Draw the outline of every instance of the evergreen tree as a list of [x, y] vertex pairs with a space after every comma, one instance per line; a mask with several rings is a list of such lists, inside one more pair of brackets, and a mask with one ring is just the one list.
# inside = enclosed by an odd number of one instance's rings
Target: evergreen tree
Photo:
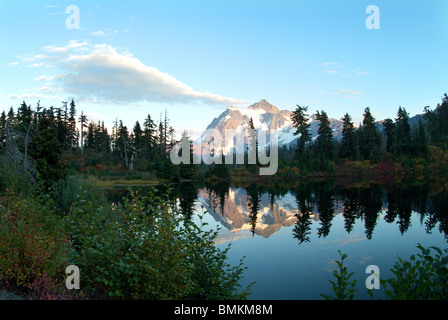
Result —
[[15, 113], [13, 107], [11, 107], [8, 112], [7, 116], [7, 120], [10, 126], [13, 128], [15, 127], [17, 122], [16, 120]]
[[323, 159], [333, 160], [333, 155], [334, 141], [333, 134], [328, 117], [325, 111], [322, 110], [321, 112], [317, 111], [316, 114], [316, 119], [320, 122], [318, 130], [317, 142], [316, 147], [319, 158], [325, 158]]
[[146, 157], [150, 159], [151, 161], [154, 157], [154, 151], [156, 143], [156, 126], [150, 115], [148, 114], [143, 124], [144, 125], [143, 134], [143, 147]]
[[256, 167], [257, 151], [257, 143], [256, 132], [253, 121], [252, 117], [251, 116], [247, 127], [248, 131], [248, 144], [247, 151], [248, 165], [251, 170], [251, 171], [255, 171]]
[[19, 108], [17, 114], [17, 131], [25, 133], [30, 124], [32, 120], [32, 113], [31, 106], [27, 105], [24, 100], [23, 102]]
[[442, 96], [442, 103], [438, 104], [435, 110], [431, 110], [429, 107], [425, 107], [425, 113], [424, 117], [427, 122], [427, 127], [430, 135], [429, 138], [430, 141], [440, 144], [442, 147], [447, 148], [448, 146], [448, 97], [446, 93]]
[[143, 134], [143, 130], [142, 130], [139, 122], [137, 121], [134, 126], [133, 131], [133, 133], [132, 146], [137, 158], [137, 154], [138, 154], [142, 151], [143, 147], [143, 141], [144, 143]]
[[355, 149], [355, 129], [351, 116], [347, 113], [346, 113], [343, 118], [342, 143], [340, 153], [343, 158], [353, 158], [355, 155], [356, 150]]
[[158, 145], [159, 155], [161, 159], [165, 159], [166, 157], [166, 148], [164, 147], [166, 144], [165, 129], [162, 120], [162, 118], [159, 123], [158, 130]]
[[296, 158], [297, 158], [304, 153], [308, 143], [311, 141], [310, 126], [307, 112], [309, 107], [302, 107], [297, 104], [297, 108], [292, 113], [291, 120], [293, 121], [293, 125], [296, 129], [293, 135], [299, 135], [297, 142], [297, 147]]
[[36, 168], [42, 181], [48, 186], [49, 186], [66, 176], [65, 166], [61, 162], [63, 146], [57, 139], [57, 127], [53, 116], [52, 109], [44, 113], [39, 124], [39, 128], [32, 141], [30, 156], [36, 161]]
[[428, 144], [426, 132], [423, 123], [422, 119], [420, 117], [419, 121], [416, 136], [416, 155], [417, 157], [421, 157], [427, 160], [429, 155], [428, 152]]
[[386, 152], [390, 153], [394, 153], [395, 151], [395, 125], [393, 121], [389, 118], [388, 118], [384, 120], [383, 125], [385, 129], [386, 141]]
[[101, 126], [100, 137], [101, 151], [106, 154], [110, 154], [111, 150], [110, 139], [107, 128], [104, 125], [104, 121], [103, 121]]
[[73, 98], [70, 104], [70, 108], [68, 122], [68, 134], [70, 149], [71, 150], [78, 146], [78, 139], [76, 131], [76, 106], [74, 101]]
[[128, 144], [129, 142], [129, 133], [127, 127], [123, 124], [122, 120], [119, 120], [119, 123], [117, 135], [118, 151], [121, 158], [124, 159], [126, 168], [129, 168], [128, 150], [129, 148]]
[[361, 138], [361, 142], [360, 147], [363, 158], [367, 160], [375, 161], [379, 158], [380, 152], [381, 140], [377, 128], [375, 124], [375, 119], [372, 115], [369, 108], [367, 107], [364, 112], [364, 116], [362, 125]]
[[4, 153], [5, 152], [6, 142], [6, 123], [7, 119], [5, 111], [4, 110], [0, 116], [0, 155]]
[[400, 106], [398, 111], [396, 120], [395, 139], [396, 151], [398, 155], [409, 155], [411, 151], [411, 130], [409, 122], [409, 115], [404, 108]]
[[96, 145], [95, 143], [96, 127], [94, 122], [90, 122], [87, 128], [86, 143], [85, 148], [93, 152], [94, 150], [95, 152]]
[[56, 112], [56, 116], [57, 138], [60, 143], [61, 144], [63, 149], [65, 150], [66, 146], [66, 139], [67, 133], [66, 126], [67, 128], [64, 118], [63, 109], [57, 107]]
[[442, 140], [446, 145], [448, 138], [448, 97], [446, 92], [442, 98], [442, 103], [438, 105], [437, 110], [436, 108], [437, 115], [436, 129], [437, 128], [436, 134], [437, 136], [437, 141], [441, 142]]

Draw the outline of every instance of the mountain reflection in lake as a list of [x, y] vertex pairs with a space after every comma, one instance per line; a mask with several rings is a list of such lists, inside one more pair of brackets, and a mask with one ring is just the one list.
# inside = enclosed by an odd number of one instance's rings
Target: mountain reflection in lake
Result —
[[[354, 272], [358, 282], [356, 298], [368, 299], [365, 287], [366, 267], [373, 264], [380, 268], [380, 276], [384, 279], [392, 276], [390, 270], [398, 257], [408, 259], [410, 255], [417, 252], [415, 245], [447, 247], [448, 221], [448, 195], [443, 183], [411, 180], [398, 183], [380, 184], [363, 184], [344, 186], [331, 181], [297, 183], [293, 186], [259, 184], [251, 183], [239, 186], [230, 186], [227, 182], [211, 185], [197, 185], [189, 182], [170, 186], [173, 190], [172, 196], [177, 198], [183, 213], [190, 219], [198, 221], [197, 216], [202, 213], [208, 228], [221, 228], [215, 244], [224, 247], [231, 243], [230, 263], [235, 266], [244, 255], [247, 268], [245, 278], [248, 284], [256, 280], [250, 299], [322, 299], [320, 293], [331, 294], [331, 287], [327, 280], [333, 279], [332, 270], [336, 268], [334, 261], [339, 258], [338, 249], [349, 256], [346, 262], [350, 272]], [[108, 193], [112, 200], [120, 198], [122, 192]], [[379, 289], [375, 297], [384, 297]]]

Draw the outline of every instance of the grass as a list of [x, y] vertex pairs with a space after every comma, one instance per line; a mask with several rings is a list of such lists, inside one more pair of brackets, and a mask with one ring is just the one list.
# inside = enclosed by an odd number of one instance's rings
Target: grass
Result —
[[123, 186], [152, 186], [157, 185], [163, 183], [163, 181], [159, 179], [155, 178], [147, 179], [133, 179], [129, 180], [125, 179], [98, 179], [97, 177], [89, 175], [87, 179], [83, 179], [94, 184], [95, 186], [106, 189]]

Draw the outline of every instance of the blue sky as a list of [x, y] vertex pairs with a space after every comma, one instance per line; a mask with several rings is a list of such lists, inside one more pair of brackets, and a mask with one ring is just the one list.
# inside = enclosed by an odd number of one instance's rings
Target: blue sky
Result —
[[[83, 1], [5, 0], [0, 2], [0, 110], [18, 107], [23, 100], [35, 107], [39, 99], [42, 106], [62, 106], [61, 102], [75, 99], [79, 114], [82, 109], [92, 121], [104, 120], [109, 128], [117, 117], [131, 129], [137, 119], [142, 123], [148, 112], [156, 119], [166, 109], [178, 136], [184, 128], [196, 137], [216, 117], [230, 105], [245, 107], [263, 98], [282, 109], [294, 110], [296, 104], [309, 106], [309, 111], [324, 110], [332, 117], [339, 118], [347, 112], [357, 121], [361, 121], [364, 108], [369, 106], [377, 119], [395, 118], [399, 106], [405, 107], [411, 116], [422, 112], [426, 104], [434, 108], [448, 88], [448, 18], [448, 1], [349, 0], [329, 1], [229, 1], [170, 1]], [[365, 23], [370, 14], [365, 12], [369, 4], [378, 6], [380, 30], [367, 29]], [[68, 29], [65, 22], [72, 14], [64, 12], [70, 4], [79, 8], [79, 29]]]

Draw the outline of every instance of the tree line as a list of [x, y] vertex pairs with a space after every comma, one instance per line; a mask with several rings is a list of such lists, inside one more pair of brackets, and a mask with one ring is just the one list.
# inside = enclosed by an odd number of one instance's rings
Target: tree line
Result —
[[432, 143], [446, 150], [448, 145], [448, 97], [444, 93], [442, 100], [434, 110], [425, 107], [423, 117], [419, 117], [417, 125], [411, 126], [409, 114], [406, 109], [400, 106], [397, 112], [397, 116], [394, 120], [389, 118], [383, 120], [382, 125], [384, 129], [380, 130], [376, 121], [369, 107], [365, 108], [362, 123], [357, 127], [348, 113], [343, 116], [342, 140], [337, 141], [333, 135], [328, 116], [324, 110], [316, 112], [316, 119], [320, 122], [316, 139], [311, 139], [308, 107], [297, 105], [291, 117], [297, 138], [295, 145], [286, 152], [294, 155], [291, 160], [295, 160], [302, 169], [308, 170], [312, 169], [323, 170], [328, 169], [329, 163], [338, 159], [358, 160], [368, 160], [376, 163], [388, 155], [395, 159], [410, 158], [419, 158], [428, 160], [428, 144]]
[[[184, 164], [175, 167], [171, 162], [168, 154], [177, 142], [167, 111], [156, 121], [149, 113], [143, 121], [137, 121], [130, 130], [121, 120], [115, 119], [111, 133], [103, 122], [89, 120], [83, 110], [79, 116], [73, 99], [70, 103], [64, 101], [61, 107], [43, 108], [38, 101], [35, 109], [23, 101], [16, 112], [12, 106], [8, 112], [4, 111], [0, 114], [0, 154], [5, 155], [17, 163], [36, 179], [38, 175], [46, 181], [56, 181], [64, 176], [66, 167], [61, 161], [63, 154], [67, 153], [72, 156], [71, 165], [78, 168], [82, 165], [76, 162], [84, 156], [87, 160], [82, 166], [109, 165], [121, 165], [125, 171], [154, 172], [158, 177], [170, 179], [193, 179], [200, 171], [206, 176], [229, 177], [231, 168], [223, 164], [217, 164], [207, 167]], [[348, 113], [343, 116], [342, 140], [335, 139], [327, 113], [323, 110], [316, 112], [315, 117], [319, 124], [317, 138], [311, 139], [308, 107], [297, 105], [291, 117], [297, 138], [294, 145], [281, 147], [279, 151], [279, 165], [285, 164], [297, 167], [304, 171], [332, 171], [334, 161], [343, 160], [379, 162], [386, 157], [391, 157], [396, 160], [407, 158], [416, 158], [428, 160], [428, 147], [430, 143], [440, 147], [444, 150], [448, 149], [448, 96], [444, 94], [441, 101], [434, 110], [425, 106], [423, 116], [419, 118], [418, 124], [411, 126], [409, 114], [406, 109], [400, 106], [395, 119], [385, 119], [382, 123], [383, 130], [379, 130], [378, 124], [369, 108], [365, 108], [362, 121], [357, 127]], [[259, 148], [255, 137], [249, 137], [247, 148]], [[252, 172], [256, 171], [256, 165], [248, 163], [245, 168]], [[184, 131], [181, 139], [190, 139]], [[248, 128], [255, 129], [251, 120]]]
[[64, 176], [66, 167], [60, 161], [64, 153], [69, 153], [80, 156], [85, 155], [89, 158], [90, 164], [94, 162], [112, 165], [122, 164], [125, 170], [133, 170], [137, 168], [142, 171], [154, 171], [163, 175], [176, 175], [175, 168], [169, 160], [169, 152], [176, 142], [174, 130], [170, 124], [170, 120], [166, 111], [157, 123], [149, 113], [142, 123], [137, 120], [131, 130], [121, 120], [115, 119], [111, 133], [103, 122], [96, 122], [89, 120], [82, 110], [78, 118], [76, 105], [73, 99], [70, 103], [64, 101], [61, 107], [43, 108], [38, 101], [37, 107], [33, 108], [24, 101], [15, 111], [12, 106], [8, 112], [4, 111], [0, 114], [0, 154], [8, 156], [10, 160], [15, 161], [36, 179], [38, 175], [45, 180], [54, 182]]

